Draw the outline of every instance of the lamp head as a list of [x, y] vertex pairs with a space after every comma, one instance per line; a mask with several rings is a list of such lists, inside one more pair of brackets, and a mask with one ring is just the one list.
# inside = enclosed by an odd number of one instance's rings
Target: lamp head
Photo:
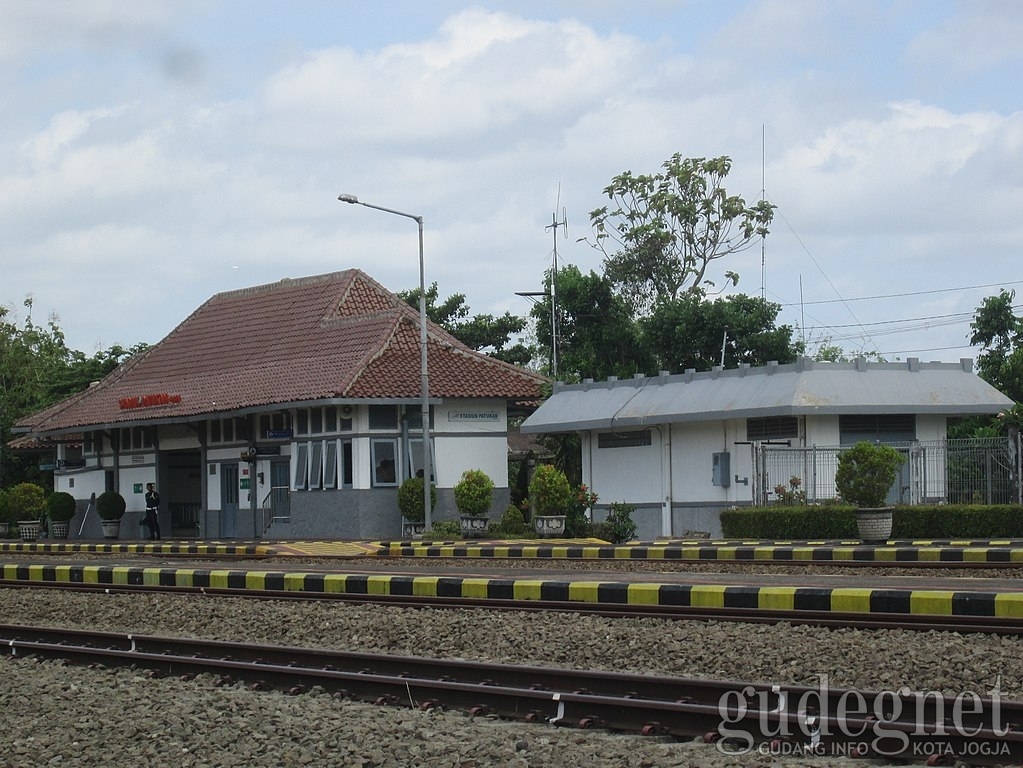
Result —
[[338, 196], [338, 200], [344, 202], [351, 204], [356, 204], [360, 202], [357, 196], [353, 194], [342, 193]]

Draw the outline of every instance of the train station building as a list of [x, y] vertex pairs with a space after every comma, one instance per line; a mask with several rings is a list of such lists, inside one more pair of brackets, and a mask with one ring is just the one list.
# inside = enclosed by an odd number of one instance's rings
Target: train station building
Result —
[[[906, 455], [901, 475], [890, 492], [889, 503], [941, 503], [965, 500], [982, 503], [1019, 503], [1020, 443], [991, 437], [989, 445], [955, 446], [946, 441], [949, 418], [997, 414], [1015, 403], [978, 376], [968, 358], [956, 363], [922, 362], [912, 357], [903, 362], [822, 363], [804, 357], [794, 363], [695, 372], [554, 386], [553, 395], [521, 424], [523, 434], [574, 433], [581, 435], [583, 480], [599, 497], [601, 505], [620, 500], [637, 506], [633, 515], [640, 538], [677, 537], [691, 530], [721, 535], [719, 516], [723, 509], [777, 501], [776, 487], [792, 490], [792, 478], [808, 503], [819, 503], [835, 498], [834, 473], [841, 448], [863, 440], [891, 444]], [[964, 461], [986, 473], [984, 485], [962, 486]]]
[[[31, 437], [56, 443], [55, 488], [81, 499], [113, 489], [126, 497], [129, 512], [122, 522], [122, 537], [135, 538], [146, 483], [155, 482], [162, 496], [161, 527], [165, 535], [213, 538], [388, 538], [402, 533], [396, 493], [402, 481], [423, 470], [420, 314], [360, 270], [355, 269], [216, 294], [162, 340], [81, 393], [21, 420], [17, 426]], [[467, 468], [483, 469], [496, 484], [495, 511], [508, 502], [508, 417], [524, 414], [541, 396], [543, 377], [468, 348], [440, 327], [428, 322], [427, 337], [432, 468], [438, 496], [434, 519], [457, 518], [451, 490]], [[83, 537], [100, 537], [99, 523], [94, 514], [84, 522]]]

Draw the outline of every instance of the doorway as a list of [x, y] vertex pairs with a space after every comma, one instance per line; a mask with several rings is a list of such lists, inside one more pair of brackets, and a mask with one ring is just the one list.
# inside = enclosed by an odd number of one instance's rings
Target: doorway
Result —
[[239, 508], [239, 472], [237, 463], [223, 463], [221, 467], [221, 506], [219, 522], [219, 532], [221, 538], [235, 538]]

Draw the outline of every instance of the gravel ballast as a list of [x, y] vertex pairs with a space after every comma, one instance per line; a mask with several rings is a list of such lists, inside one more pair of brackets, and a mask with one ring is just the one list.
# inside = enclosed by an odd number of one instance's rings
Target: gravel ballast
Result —
[[[0, 589], [3, 622], [389, 653], [817, 686], [822, 673], [833, 688], [938, 690], [953, 696], [968, 690], [985, 696], [1000, 679], [1004, 699], [1023, 699], [1023, 648], [1016, 638], [936, 632], [841, 630], [779, 626], [471, 610], [409, 609], [379, 606], [172, 595], [83, 594], [40, 589]], [[461, 713], [374, 706], [315, 692], [298, 696], [249, 690], [239, 685], [217, 686], [213, 677], [148, 679], [140, 669], [99, 670], [70, 667], [57, 662], [2, 656], [4, 737], [0, 744], [0, 766], [456, 766], [682, 766], [781, 765], [846, 766], [885, 765], [882, 761], [825, 757], [791, 759], [756, 753], [727, 757], [708, 745], [470, 717]]]

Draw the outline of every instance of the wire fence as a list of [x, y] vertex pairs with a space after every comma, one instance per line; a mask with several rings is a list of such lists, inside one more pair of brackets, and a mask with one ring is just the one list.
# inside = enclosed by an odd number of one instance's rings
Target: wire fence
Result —
[[[894, 442], [888, 444], [905, 455], [905, 460], [886, 500], [886, 504], [1022, 504], [1020, 479], [1021, 473], [1020, 436], [1012, 438], [986, 438], [931, 441]], [[755, 442], [752, 446], [754, 471], [754, 503], [766, 505], [781, 500], [785, 494], [797, 493], [808, 503], [818, 503], [836, 499], [835, 476], [839, 455], [847, 446], [790, 447]]]

